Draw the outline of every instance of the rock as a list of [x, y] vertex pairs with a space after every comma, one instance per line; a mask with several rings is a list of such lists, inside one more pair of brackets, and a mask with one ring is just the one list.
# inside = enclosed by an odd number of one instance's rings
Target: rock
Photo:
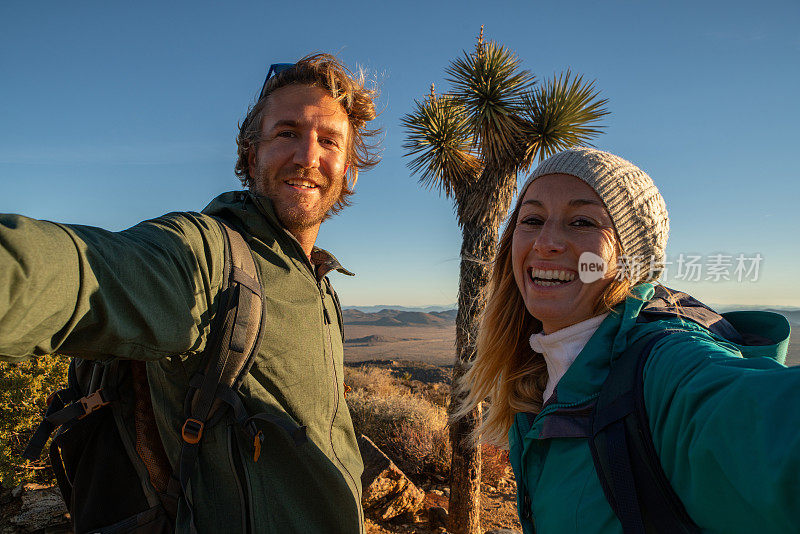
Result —
[[448, 512], [442, 507], [438, 506], [434, 506], [428, 509], [428, 514], [429, 524], [431, 528], [441, 527], [445, 527], [447, 524]]
[[446, 487], [442, 489], [443, 495], [449, 498], [450, 494], [450, 488], [448, 487]]
[[12, 529], [3, 528], [4, 532], [35, 532], [46, 528], [47, 531], [62, 532], [68, 531], [70, 522], [67, 509], [60, 492], [56, 486], [48, 487], [32, 484], [27, 484], [14, 489], [12, 496], [20, 501], [20, 508], [9, 517], [3, 519]]
[[405, 514], [413, 515], [421, 506], [425, 496], [424, 492], [418, 489], [411, 481], [368, 437], [361, 435], [358, 439], [359, 448], [364, 462], [364, 472], [362, 476], [362, 485], [364, 489], [362, 497], [362, 503], [365, 513], [383, 521]]
[[444, 494], [445, 493], [441, 490], [437, 489], [432, 489], [431, 492], [439, 496], [443, 496]]

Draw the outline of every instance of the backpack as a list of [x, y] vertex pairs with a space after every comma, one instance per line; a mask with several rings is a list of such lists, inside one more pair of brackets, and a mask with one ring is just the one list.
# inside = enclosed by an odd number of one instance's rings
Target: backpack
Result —
[[307, 440], [305, 430], [287, 416], [280, 418], [264, 413], [249, 416], [237, 392], [252, 364], [259, 345], [265, 317], [259, 280], [251, 250], [240, 234], [218, 220], [224, 239], [224, 274], [218, 305], [204, 353], [200, 357], [205, 358], [204, 369], [190, 379], [185, 405], [185, 421], [181, 428], [182, 444], [177, 472], [173, 472], [158, 433], [151, 401], [145, 362], [121, 359], [92, 361], [73, 358], [68, 371], [68, 387], [50, 395], [47, 412], [22, 455], [30, 460], [38, 458], [49, 436], [57, 429], [49, 451], [59, 488], [69, 509], [75, 532], [120, 533], [174, 533], [179, 500], [185, 502], [191, 517], [191, 532], [197, 532], [186, 490], [194, 469], [204, 429], [217, 423], [229, 413], [252, 440], [256, 462], [265, 436], [254, 423], [263, 420], [279, 425], [300, 444]]
[[[589, 441], [595, 468], [608, 501], [621, 523], [625, 534], [663, 533], [667, 534], [692, 534], [702, 532], [689, 516], [663, 470], [654, 446], [644, 402], [643, 381], [644, 366], [655, 344], [665, 337], [684, 330], [670, 329], [647, 334], [627, 348], [613, 364], [595, 405], [592, 423], [592, 436]], [[658, 285], [654, 297], [641, 311], [637, 322], [648, 322], [662, 318], [678, 316], [701, 325], [713, 333], [740, 345], [770, 345], [774, 341], [762, 336], [740, 332], [734, 327], [736, 311], [722, 316], [685, 293], [673, 291]]]

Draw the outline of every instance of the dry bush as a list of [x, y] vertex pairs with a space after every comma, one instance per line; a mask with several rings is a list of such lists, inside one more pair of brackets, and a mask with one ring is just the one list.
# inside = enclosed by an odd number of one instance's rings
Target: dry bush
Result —
[[438, 383], [434, 383], [428, 384], [420, 391], [421, 395], [432, 404], [446, 409], [450, 402], [450, 387], [448, 384]]
[[448, 477], [449, 469], [450, 450], [447, 435], [447, 415], [443, 408], [432, 404], [422, 397], [417, 395], [396, 393], [385, 396], [373, 395], [367, 387], [359, 389], [353, 388], [347, 399], [356, 432], [366, 434], [410, 477], [437, 478], [442, 479]]
[[506, 479], [510, 472], [510, 463], [508, 459], [508, 452], [493, 445], [489, 444], [483, 444], [481, 450], [481, 481], [491, 486], [497, 487], [501, 480]]
[[399, 458], [401, 468], [409, 475], [444, 481], [448, 478], [451, 458], [451, 449], [449, 441], [447, 427], [435, 428], [405, 423], [401, 423], [396, 429], [395, 438], [389, 445], [395, 457]]
[[390, 370], [374, 367], [363, 366], [358, 368], [352, 367], [346, 367], [344, 380], [347, 387], [354, 391], [364, 391], [371, 395], [382, 397], [396, 395], [400, 392], [400, 388], [391, 375]]

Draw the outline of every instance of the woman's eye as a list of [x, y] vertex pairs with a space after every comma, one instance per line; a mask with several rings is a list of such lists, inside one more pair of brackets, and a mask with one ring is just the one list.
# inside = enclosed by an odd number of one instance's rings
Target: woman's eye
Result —
[[584, 218], [580, 218], [575, 220], [572, 224], [575, 226], [584, 227], [593, 227], [597, 225], [592, 221], [588, 219]]
[[520, 224], [522, 224], [534, 226], [539, 226], [543, 224], [543, 223], [542, 219], [536, 216], [528, 216], [520, 220]]

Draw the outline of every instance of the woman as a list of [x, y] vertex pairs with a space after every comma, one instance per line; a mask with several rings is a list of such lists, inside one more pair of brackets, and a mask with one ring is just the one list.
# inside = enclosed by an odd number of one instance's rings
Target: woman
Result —
[[[655, 344], [644, 369], [644, 400], [654, 445], [666, 475], [690, 517], [702, 531], [726, 533], [745, 532], [798, 532], [800, 521], [800, 368], [786, 368], [771, 358], [742, 358], [742, 353], [785, 358], [789, 332], [788, 323], [782, 316], [753, 312], [733, 326], [685, 294], [679, 299], [654, 283], [662, 271], [669, 224], [664, 201], [649, 176], [627, 160], [593, 149], [579, 148], [557, 154], [540, 164], [525, 184], [500, 241], [478, 343], [478, 357], [460, 385], [466, 397], [458, 418], [484, 399], [490, 400], [486, 417], [477, 432], [486, 441], [509, 448], [518, 488], [518, 507], [525, 532], [550, 533], [622, 532], [622, 527], [604, 495], [589, 449], [592, 409], [613, 361], [638, 339], [664, 329], [680, 329]], [[753, 333], [772, 338], [756, 347], [741, 346]], [[714, 315], [712, 331], [697, 318]]]

